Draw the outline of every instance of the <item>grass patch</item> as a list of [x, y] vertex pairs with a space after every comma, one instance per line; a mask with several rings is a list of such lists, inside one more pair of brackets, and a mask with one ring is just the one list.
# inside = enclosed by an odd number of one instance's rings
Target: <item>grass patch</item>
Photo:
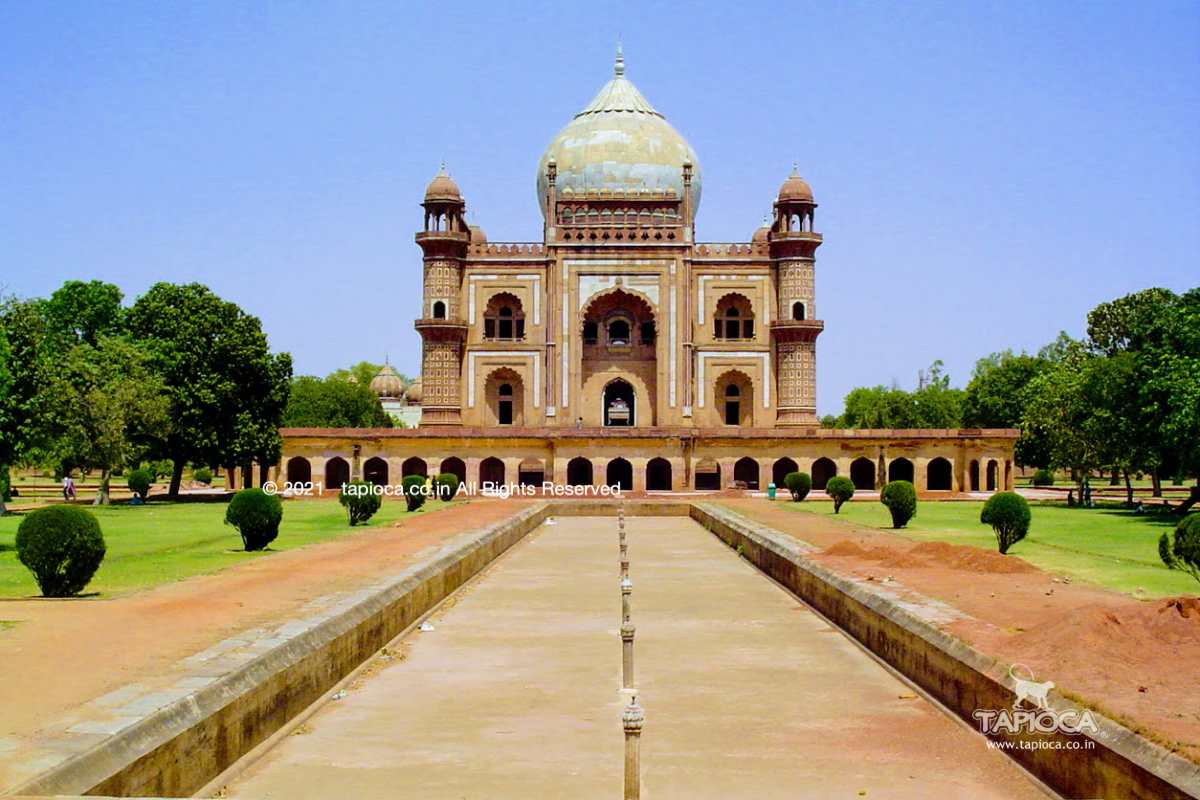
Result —
[[[1157, 544], [1160, 534], [1175, 527], [1179, 518], [1167, 515], [1137, 515], [1121, 507], [1099, 507], [1092, 509], [1072, 509], [1057, 503], [1031, 503], [1032, 523], [1028, 537], [1012, 547], [1009, 553], [1043, 569], [1139, 596], [1158, 597], [1200, 593], [1200, 584], [1184, 573], [1168, 570], [1158, 558]], [[887, 508], [875, 501], [846, 503], [838, 516], [833, 515], [831, 501], [783, 504], [790, 510], [827, 516], [834, 523], [851, 523], [892, 532], [914, 541], [935, 540], [998, 550], [992, 528], [979, 522], [982, 501], [942, 502], [920, 501], [916, 517], [903, 530], [892, 530]]]
[[[213, 572], [278, 552], [325, 541], [349, 533], [365, 532], [387, 526], [410, 515], [430, 513], [448, 505], [439, 501], [428, 502], [420, 511], [408, 513], [402, 500], [385, 499], [380, 511], [366, 524], [349, 528], [345, 509], [334, 499], [286, 501], [279, 536], [266, 551], [245, 553], [237, 529], [224, 524], [225, 503], [153, 503], [142, 506], [117, 505], [90, 509], [98, 516], [107, 546], [106, 559], [85, 591], [108, 596]], [[0, 516], [0, 598], [36, 596], [39, 592], [30, 572], [18, 561], [13, 544], [22, 515]]]

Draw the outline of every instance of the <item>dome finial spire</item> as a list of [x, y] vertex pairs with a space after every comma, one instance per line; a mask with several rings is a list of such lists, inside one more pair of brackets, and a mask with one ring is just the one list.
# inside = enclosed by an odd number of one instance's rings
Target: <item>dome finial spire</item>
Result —
[[625, 67], [622, 44], [619, 38], [618, 38], [616, 46], [616, 54], [614, 66], [614, 74], [616, 77], [620, 77], [624, 75]]

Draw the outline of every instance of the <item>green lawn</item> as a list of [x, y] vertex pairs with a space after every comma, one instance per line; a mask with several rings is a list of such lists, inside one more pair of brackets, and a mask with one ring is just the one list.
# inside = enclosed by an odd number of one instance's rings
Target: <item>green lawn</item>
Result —
[[[387, 497], [378, 513], [366, 525], [349, 528], [345, 511], [335, 499], [289, 501], [284, 503], [284, 518], [278, 537], [266, 552], [244, 553], [237, 530], [224, 523], [225, 503], [153, 503], [143, 506], [115, 505], [92, 510], [99, 519], [107, 546], [106, 558], [85, 592], [110, 595], [212, 572], [277, 552], [327, 540], [344, 534], [384, 527], [408, 515], [403, 502]], [[26, 597], [40, 594], [34, 579], [16, 557], [13, 540], [23, 515], [0, 516], [0, 598]], [[447, 505], [439, 501], [430, 501], [417, 514], [431, 513]]]
[[[1153, 515], [1140, 516], [1120, 508], [1069, 509], [1062, 504], [1031, 504], [1032, 523], [1028, 537], [1014, 546], [1009, 552], [1043, 569], [1146, 598], [1200, 593], [1200, 584], [1185, 573], [1168, 570], [1159, 559], [1156, 545], [1162, 532], [1172, 529], [1179, 518]], [[802, 503], [787, 503], [787, 507], [800, 513], [814, 513], [875, 528], [884, 528], [913, 540], [938, 540], [993, 549], [997, 548], [991, 528], [978, 521], [983, 502], [920, 502], [917, 515], [904, 530], [892, 531], [887, 509], [877, 501], [847, 503], [835, 517], [831, 502], [806, 500]]]

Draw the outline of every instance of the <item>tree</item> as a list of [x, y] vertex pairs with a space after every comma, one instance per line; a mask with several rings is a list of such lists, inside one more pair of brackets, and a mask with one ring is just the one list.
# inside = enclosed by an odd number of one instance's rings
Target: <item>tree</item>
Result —
[[82, 342], [92, 345], [97, 344], [99, 337], [120, 335], [124, 329], [124, 310], [121, 305], [123, 294], [117, 286], [97, 280], [88, 282], [73, 280], [64, 283], [44, 304], [44, 313], [50, 335], [65, 339], [67, 347]]
[[48, 439], [46, 406], [50, 397], [47, 388], [61, 357], [48, 333], [44, 315], [44, 300], [18, 300], [10, 298], [0, 303], [0, 327], [4, 332], [8, 352], [5, 396], [0, 401], [3, 407], [0, 423], [0, 449], [10, 465], [28, 458], [36, 460], [46, 456], [45, 447]]
[[109, 484], [112, 471], [133, 462], [140, 446], [163, 433], [167, 426], [167, 400], [162, 382], [150, 370], [146, 354], [125, 339], [100, 336], [96, 344], [80, 343], [68, 352], [50, 388], [50, 422], [53, 438], [51, 448], [58, 462], [100, 471], [100, 486], [94, 504], [106, 504], [110, 501]]
[[843, 415], [826, 427], [864, 428], [956, 428], [961, 426], [962, 416], [963, 390], [949, 387], [950, 379], [943, 371], [944, 363], [939, 360], [918, 374], [918, 389], [911, 392], [892, 386], [859, 387], [852, 390], [845, 397]]
[[962, 426], [964, 391], [950, 387], [950, 377], [944, 373], [944, 362], [936, 359], [927, 371], [922, 371], [919, 376], [918, 388], [912, 395], [917, 421], [916, 427], [925, 428], [958, 428]]
[[1028, 502], [1021, 496], [1013, 492], [997, 492], [988, 499], [981, 511], [980, 522], [992, 526], [997, 540], [999, 552], [1003, 555], [1007, 554], [1012, 545], [1026, 537], [1031, 521], [1031, 514]]
[[[1031, 398], [1031, 388], [1035, 380], [1061, 358], [1061, 353], [1052, 347], [1042, 349], [1046, 355], [1015, 354], [1010, 350], [994, 353], [978, 361], [966, 389], [963, 404], [963, 425], [973, 428], [1022, 428], [1022, 433], [1015, 446], [1015, 459], [1018, 464], [1044, 467], [1050, 462], [1046, 443], [1035, 430], [1023, 428], [1022, 423]], [[1065, 334], [1061, 334], [1056, 344], [1064, 346], [1069, 339], [1064, 340]]]
[[172, 459], [174, 467], [169, 494], [177, 498], [184, 468], [189, 461], [214, 465], [244, 464], [256, 459], [265, 464], [277, 460], [282, 446], [277, 431], [287, 400], [291, 375], [291, 356], [271, 353], [259, 320], [200, 284], [176, 285], [159, 282], [135, 302], [128, 315], [129, 330], [148, 349], [154, 370], [161, 376], [169, 401], [170, 424], [165, 434], [154, 442], [152, 457]]
[[[371, 381], [383, 367], [383, 365], [367, 361], [361, 361], [349, 367], [336, 370], [326, 377], [347, 380], [353, 377], [355, 382], [367, 388]], [[397, 373], [402, 383], [406, 387], [413, 382], [411, 378], [401, 373]]]
[[366, 385], [334, 377], [323, 379], [310, 376], [300, 376], [293, 380], [282, 422], [283, 427], [393, 427], [392, 418], [383, 410], [377, 397]]
[[10, 478], [9, 469], [14, 455], [15, 415], [11, 407], [13, 402], [13, 376], [10, 368], [11, 352], [4, 328], [0, 326], [0, 516], [5, 514], [10, 491]]
[[843, 476], [834, 476], [829, 479], [826, 486], [826, 494], [833, 500], [835, 514], [840, 513], [840, 509], [844, 503], [850, 500], [856, 491], [853, 483], [850, 479]]
[[1092, 421], [1093, 404], [1091, 396], [1097, 383], [1093, 357], [1081, 343], [1073, 343], [1061, 361], [1035, 378], [1030, 387], [1030, 398], [1020, 427], [1045, 444], [1047, 462], [1041, 466], [1071, 470], [1077, 485], [1081, 487], [1085, 477], [1102, 464], [1101, 445], [1095, 436], [1096, 428]]

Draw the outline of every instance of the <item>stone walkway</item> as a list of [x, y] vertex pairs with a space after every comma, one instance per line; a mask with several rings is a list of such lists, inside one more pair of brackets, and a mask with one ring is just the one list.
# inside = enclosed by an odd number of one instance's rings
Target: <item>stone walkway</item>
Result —
[[[398, 648], [377, 658], [343, 698], [328, 703], [234, 781], [228, 795], [241, 798], [612, 797], [620, 795], [622, 760], [617, 522], [612, 518], [564, 518], [535, 532], [431, 618], [433, 631], [411, 633]], [[982, 738], [940, 712], [694, 523], [685, 518], [630, 518], [629, 531], [637, 680], [647, 721], [642, 739], [643, 797], [1035, 798], [1045, 796], [1007, 758], [987, 748]]]

